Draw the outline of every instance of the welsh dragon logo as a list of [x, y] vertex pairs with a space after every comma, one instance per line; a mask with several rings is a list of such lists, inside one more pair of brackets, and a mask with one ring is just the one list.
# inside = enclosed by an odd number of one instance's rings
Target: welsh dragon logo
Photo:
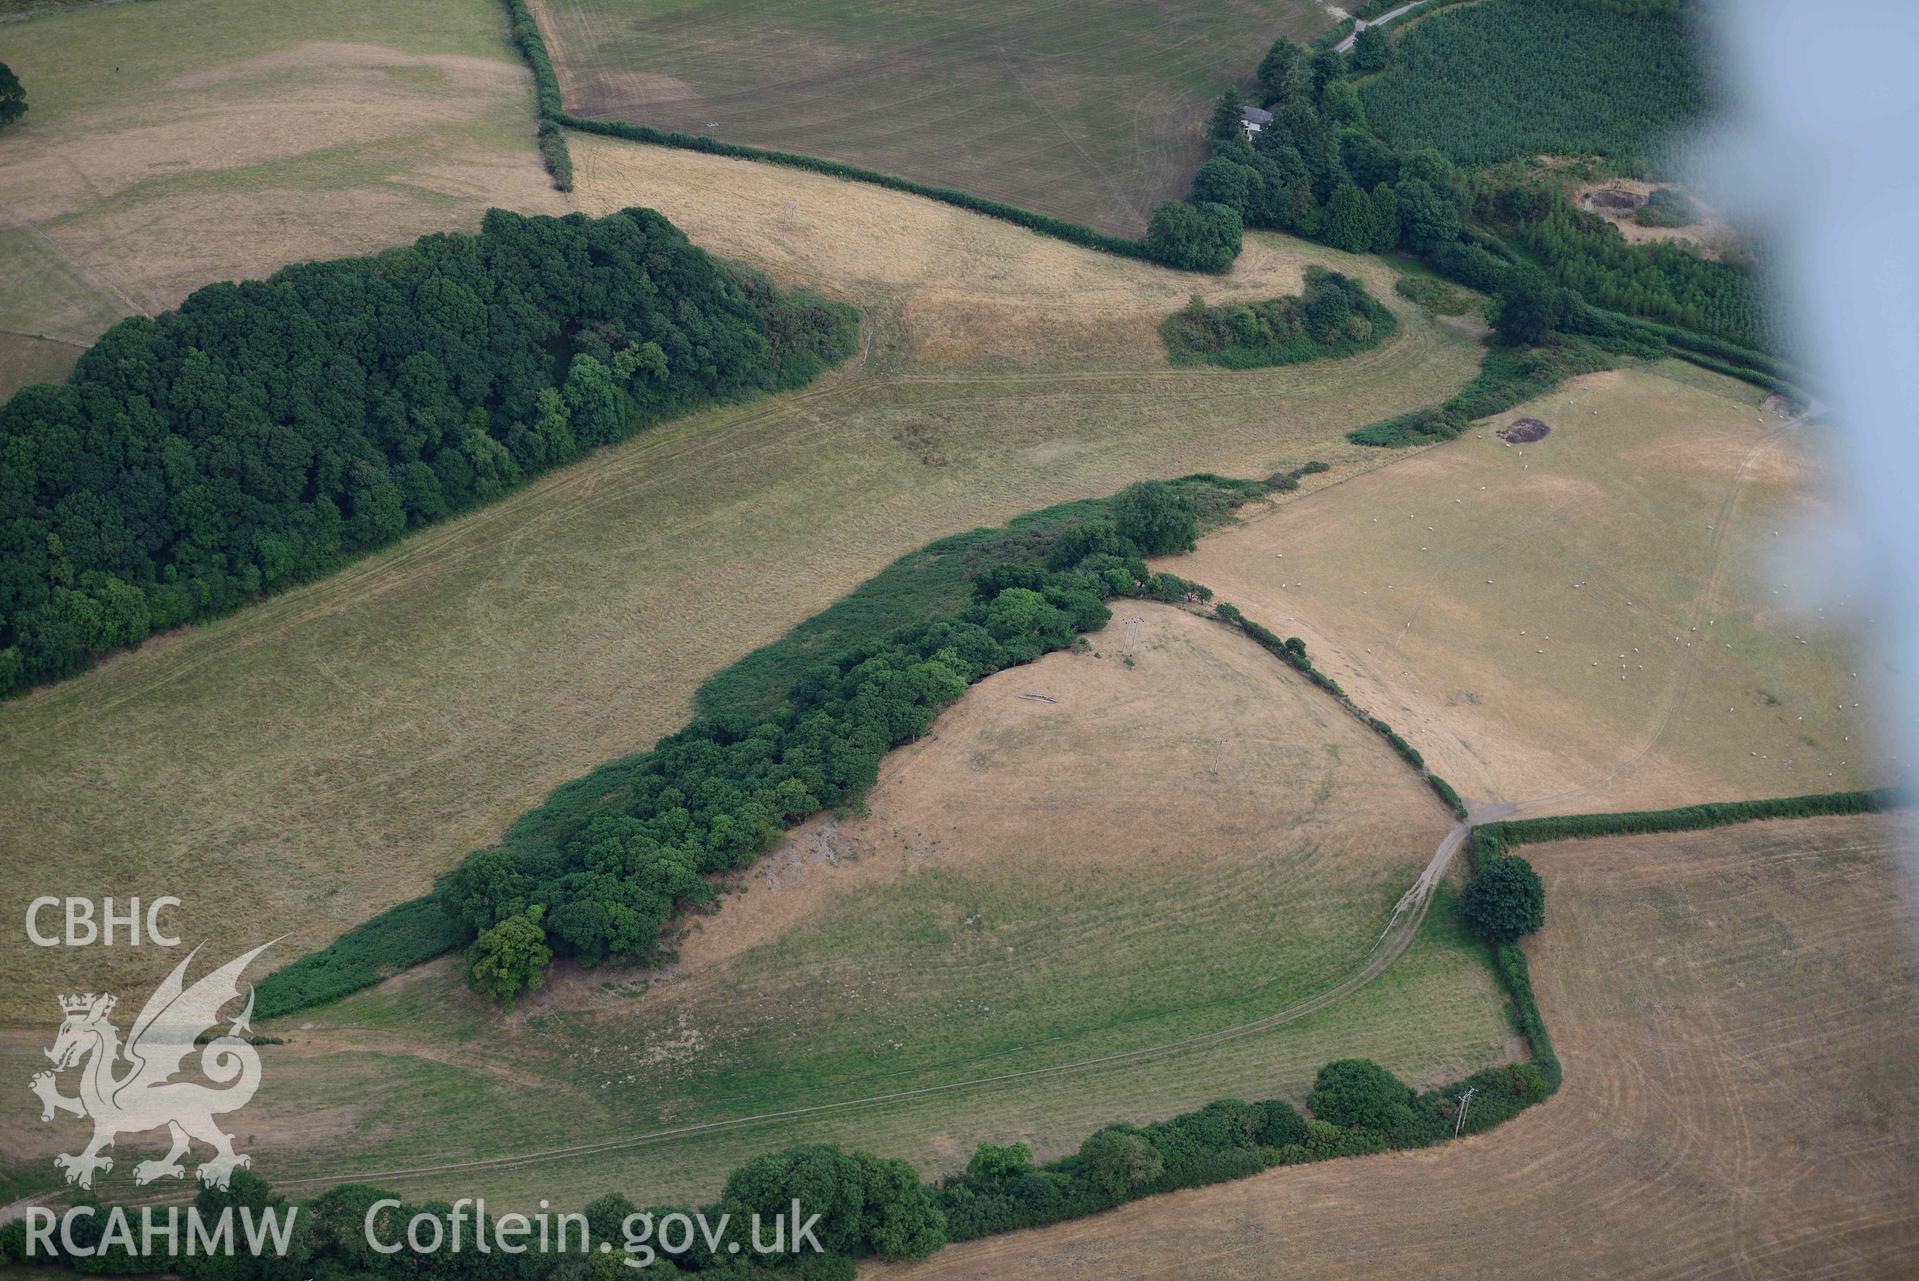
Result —
[[[198, 948], [177, 966], [149, 998], [132, 1025], [124, 1047], [110, 1019], [117, 998], [109, 994], [60, 997], [63, 1020], [53, 1047], [45, 1052], [55, 1067], [32, 1076], [30, 1088], [43, 1104], [43, 1123], [62, 1111], [93, 1120], [93, 1138], [79, 1154], [54, 1157], [68, 1183], [91, 1189], [96, 1172], [111, 1171], [113, 1160], [101, 1154], [120, 1135], [166, 1128], [172, 1144], [164, 1159], [140, 1161], [134, 1168], [135, 1183], [142, 1185], [164, 1177], [180, 1178], [193, 1140], [212, 1146], [215, 1154], [195, 1172], [202, 1182], [225, 1190], [235, 1169], [248, 1167], [250, 1159], [233, 1151], [233, 1138], [215, 1125], [214, 1116], [236, 1111], [253, 1098], [262, 1076], [259, 1055], [244, 1037], [254, 1007], [250, 984], [245, 1007], [225, 1033], [204, 1044], [199, 1069], [218, 1089], [194, 1080], [174, 1081], [201, 1034], [217, 1027], [220, 1010], [239, 997], [239, 977], [270, 942], [187, 985], [184, 976]], [[79, 1097], [70, 1099], [59, 1092], [57, 1075], [79, 1067]]]

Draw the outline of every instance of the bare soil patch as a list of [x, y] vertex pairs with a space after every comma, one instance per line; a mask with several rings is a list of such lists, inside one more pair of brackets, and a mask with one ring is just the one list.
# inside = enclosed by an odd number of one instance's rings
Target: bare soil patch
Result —
[[1628, 243], [1637, 244], [1669, 241], [1687, 243], [1701, 256], [1716, 260], [1741, 243], [1742, 237], [1722, 213], [1689, 192], [1701, 215], [1699, 222], [1683, 227], [1655, 227], [1640, 225], [1634, 217], [1653, 191], [1664, 184], [1630, 179], [1614, 178], [1584, 185], [1573, 193], [1572, 199], [1578, 206], [1603, 217], [1614, 225]]
[[1526, 444], [1542, 439], [1550, 433], [1551, 428], [1545, 423], [1535, 418], [1523, 417], [1515, 420], [1506, 427], [1499, 430], [1498, 437], [1509, 444]]
[[1272, 1171], [1247, 1180], [1158, 1198], [1087, 1220], [950, 1247], [916, 1268], [870, 1268], [865, 1275], [893, 1278], [1186, 1277], [1217, 1281], [1263, 1278], [1466, 1278], [1531, 1274], [1547, 1259], [1564, 1275], [1660, 1281], [1748, 1278], [1894, 1278], [1908, 1275], [1919, 1240], [1919, 985], [1909, 945], [1915, 923], [1897, 849], [1913, 836], [1878, 818], [1792, 820], [1699, 833], [1527, 847], [1548, 888], [1549, 926], [1527, 945], [1538, 998], [1567, 1072], [1559, 1095], [1496, 1131], [1437, 1149]]
[[1614, 186], [1604, 186], [1588, 192], [1584, 199], [1585, 206], [1592, 211], [1618, 215], [1634, 213], [1647, 202], [1647, 193], [1629, 190]]

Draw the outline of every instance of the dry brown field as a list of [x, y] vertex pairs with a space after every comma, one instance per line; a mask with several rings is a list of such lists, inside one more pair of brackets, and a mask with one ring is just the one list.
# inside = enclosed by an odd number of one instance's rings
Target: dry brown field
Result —
[[1549, 925], [1527, 944], [1537, 995], [1566, 1070], [1560, 1094], [1498, 1130], [1435, 1149], [1273, 1171], [1242, 1181], [1158, 1198], [1068, 1225], [948, 1247], [919, 1267], [867, 1270], [891, 1280], [1135, 1277], [1222, 1281], [1258, 1278], [1483, 1278], [1536, 1275], [1647, 1281], [1891, 1281], [1910, 1276], [1919, 1246], [1919, 1006], [1910, 879], [1900, 865], [1914, 835], [1909, 823], [1864, 817], [1784, 821], [1694, 833], [1527, 846], [1547, 886]]
[[[1793, 531], [1822, 512], [1818, 432], [1760, 411], [1751, 388], [1672, 364], [1588, 376], [1472, 430], [1464, 439], [1250, 518], [1204, 542], [1180, 570], [1282, 635], [1300, 635], [1318, 663], [1419, 748], [1434, 769], [1479, 804], [1515, 804], [1526, 814], [1621, 810], [1848, 789], [1881, 782], [1871, 730], [1871, 691], [1887, 681], [1823, 614], [1792, 606], [1783, 553]], [[1543, 420], [1552, 433], [1534, 444], [1507, 445], [1494, 432], [1519, 416]]]
[[504, 12], [494, 0], [416, 0], [403, 6], [359, 0], [263, 6], [234, 0], [169, 0], [169, 4], [92, 4], [5, 24], [5, 57], [28, 91], [29, 111], [0, 141], [0, 396], [32, 377], [62, 376], [79, 351], [119, 316], [165, 310], [208, 282], [260, 277], [289, 262], [371, 252], [431, 232], [473, 228], [490, 205], [551, 214], [566, 210], [533, 149], [532, 77], [506, 42]]
[[[1278, 238], [1259, 237], [1231, 275], [1208, 279], [1085, 251], [916, 198], [761, 165], [598, 141], [580, 147], [582, 206], [595, 211], [644, 199], [683, 223], [697, 242], [866, 307], [867, 345], [847, 366], [802, 392], [675, 421], [315, 583], [215, 623], [162, 637], [79, 677], [0, 706], [0, 869], [60, 862], [78, 884], [116, 884], [124, 895], [179, 894], [187, 936], [273, 937], [289, 927], [288, 956], [411, 896], [558, 785], [684, 724], [693, 691], [714, 672], [820, 610], [896, 558], [933, 539], [1060, 501], [1112, 492], [1137, 478], [1206, 470], [1257, 476], [1316, 457], [1383, 465], [1390, 457], [1343, 444], [1342, 432], [1465, 382], [1478, 356], [1474, 340], [1406, 309], [1396, 338], [1354, 359], [1236, 375], [1169, 367], [1153, 327], [1196, 288], [1214, 297], [1291, 292], [1308, 261], [1358, 269], [1392, 303], [1389, 268]], [[22, 978], [0, 995], [0, 1017], [40, 1022], [37, 993], [63, 981], [44, 950], [13, 946], [4, 956]], [[98, 957], [94, 985], [151, 983], [151, 962], [121, 950]], [[0, 911], [23, 912], [29, 882], [10, 875]], [[912, 250], [872, 233], [897, 226]]]

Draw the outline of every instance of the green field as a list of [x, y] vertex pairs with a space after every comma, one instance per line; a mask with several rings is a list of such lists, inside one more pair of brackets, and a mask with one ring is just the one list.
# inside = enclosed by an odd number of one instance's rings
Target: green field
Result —
[[1204, 155], [1199, 126], [1210, 100], [1230, 82], [1245, 79], [1275, 36], [1308, 39], [1330, 21], [1310, 0], [1240, 0], [1200, 6], [1113, 0], [1066, 5], [1023, 0], [888, 4], [810, 0], [769, 10], [743, 0], [541, 0], [536, 6], [558, 69], [567, 109], [581, 116], [624, 120], [835, 159], [1076, 220], [1116, 234], [1138, 235], [1156, 203], [1179, 196]]
[[[909, 1157], [928, 1172], [954, 1168], [980, 1138], [1019, 1138], [1046, 1155], [1068, 1149], [1103, 1120], [1156, 1118], [1220, 1095], [1300, 1097], [1318, 1062], [1350, 1052], [1374, 1054], [1414, 1081], [1450, 1079], [1509, 1054], [1500, 997], [1480, 948], [1459, 933], [1445, 893], [1410, 949], [1371, 985], [1345, 990], [1450, 821], [1416, 777], [1370, 732], [1243, 636], [1167, 607], [1140, 605], [1146, 626], [1131, 654], [1120, 623], [1093, 639], [1098, 657], [1061, 654], [988, 680], [942, 718], [930, 739], [889, 759], [866, 818], [811, 824], [751, 874], [663, 972], [562, 969], [506, 1018], [464, 991], [449, 961], [339, 1003], [265, 1026], [287, 1039], [253, 1125], [281, 1186], [363, 1170], [420, 1170], [394, 1179], [407, 1187], [579, 1201], [612, 1185], [641, 1201], [709, 1193], [725, 1170], [766, 1146], [822, 1135]], [[495, 1169], [488, 1159], [599, 1142], [615, 1145], [592, 1160], [556, 1157]], [[312, 1115], [352, 1115], [351, 1139], [316, 1138], [304, 1122]], [[1209, 707], [1207, 739], [1190, 734], [1191, 707]], [[1018, 694], [1036, 685], [1059, 699], [1044, 709]], [[1331, 1008], [1299, 1012], [1302, 1000], [1340, 991]], [[424, 1170], [472, 1159], [476, 1169]]]
[[[802, 1021], [771, 1020], [748, 1042], [727, 1046], [710, 1074], [671, 1055], [715, 1048], [677, 1024], [644, 1060], [645, 1020], [603, 1016], [586, 1037], [572, 1019], [515, 1016], [504, 1031], [498, 1014], [467, 1003], [448, 962], [274, 1032], [288, 1039], [264, 1057], [266, 1084], [247, 1112], [257, 1170], [289, 1195], [310, 1196], [329, 1184], [364, 1175], [411, 1198], [482, 1194], [502, 1208], [545, 1198], [570, 1207], [615, 1188], [640, 1203], [711, 1194], [726, 1172], [750, 1156], [795, 1142], [831, 1141], [910, 1160], [927, 1174], [958, 1169], [980, 1141], [1025, 1141], [1043, 1155], [1058, 1155], [1110, 1120], [1162, 1117], [1225, 1096], [1302, 1098], [1319, 1064], [1347, 1054], [1369, 1055], [1418, 1083], [1450, 1079], [1510, 1055], [1510, 1030], [1482, 946], [1454, 928], [1449, 896], [1441, 896], [1420, 937], [1383, 976], [1335, 1006], [1274, 1028], [1156, 1051], [1155, 1029], [1126, 1026], [1099, 1037], [1058, 1037], [1008, 1054], [979, 1012], [955, 1009], [945, 1023], [955, 1035], [949, 1057], [900, 1076], [830, 1061], [871, 1045], [877, 1053], [898, 1030], [880, 1020], [865, 1025], [852, 1045], [814, 1039]], [[1223, 1032], [1286, 1003], [1267, 992], [1189, 1012], [1182, 1021], [1192, 1033]], [[23, 1134], [32, 1147], [16, 1190], [47, 1186], [57, 1126]], [[923, 939], [918, 947], [876, 949], [866, 964], [909, 964], [945, 956]], [[7, 1040], [0, 1061], [23, 1080], [38, 1056], [31, 1042]], [[102, 1182], [110, 1198], [135, 1195], [122, 1170]], [[808, 1059], [837, 1071], [810, 1077], [777, 1064]], [[1147, 1053], [1109, 1063], [1079, 1064], [1083, 1058], [1136, 1049]], [[609, 1003], [647, 1004], [630, 989], [607, 994]], [[873, 1098], [928, 1085], [939, 1087], [913, 1098]], [[1059, 1068], [1014, 1080], [991, 1079], [1032, 1068]]]
[[433, 231], [474, 228], [489, 205], [558, 214], [566, 204], [549, 186], [532, 145], [532, 79], [506, 40], [505, 16], [496, 0], [415, 0], [407, 4], [258, 5], [238, 0], [168, 0], [71, 7], [4, 24], [0, 53], [26, 87], [30, 110], [0, 142], [0, 396], [25, 379], [64, 372], [51, 355], [15, 335], [86, 344], [121, 315], [164, 310], [211, 281], [264, 276], [289, 262], [373, 251]]

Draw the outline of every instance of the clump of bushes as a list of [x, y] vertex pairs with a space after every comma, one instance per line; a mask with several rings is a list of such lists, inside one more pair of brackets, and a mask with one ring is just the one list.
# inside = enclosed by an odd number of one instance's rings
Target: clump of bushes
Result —
[[0, 63], [0, 127], [13, 123], [26, 113], [27, 101], [23, 87], [11, 69], [4, 63]]
[[1472, 309], [1472, 298], [1466, 291], [1440, 278], [1423, 275], [1402, 275], [1395, 280], [1395, 292], [1419, 306], [1429, 315], [1462, 315]]
[[1634, 221], [1643, 226], [1658, 228], [1681, 228], [1694, 225], [1701, 221], [1701, 213], [1696, 203], [1680, 190], [1670, 187], [1658, 187], [1651, 192], [1646, 203], [1635, 212]]
[[1397, 329], [1396, 317], [1370, 296], [1359, 281], [1319, 267], [1306, 269], [1304, 290], [1300, 295], [1250, 303], [1209, 306], [1195, 293], [1186, 307], [1162, 323], [1161, 335], [1175, 363], [1205, 362], [1238, 369], [1273, 366], [1348, 355], [1374, 347]]
[[1310, 460], [1300, 466], [1289, 471], [1276, 473], [1269, 475], [1263, 483], [1265, 489], [1270, 492], [1291, 492], [1298, 489], [1301, 479], [1306, 476], [1323, 473], [1331, 470], [1330, 465], [1317, 460]]
[[1164, 264], [1185, 269], [1223, 273], [1230, 267], [1242, 247], [1243, 227], [1239, 212], [1215, 202], [1168, 201], [1160, 205], [1153, 214], [1143, 245], [1147, 257]]

